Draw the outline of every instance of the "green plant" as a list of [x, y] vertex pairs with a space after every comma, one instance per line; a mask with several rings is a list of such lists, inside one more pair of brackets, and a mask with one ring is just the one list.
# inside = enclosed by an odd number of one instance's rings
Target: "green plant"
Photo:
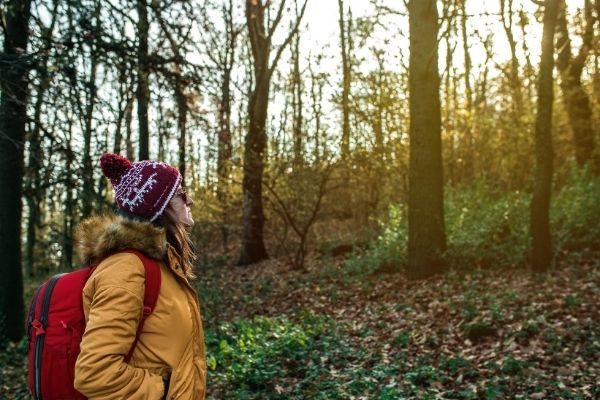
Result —
[[512, 375], [520, 375], [524, 369], [528, 367], [528, 363], [522, 360], [516, 359], [510, 356], [503, 361], [501, 368], [501, 372], [505, 374]]
[[465, 325], [464, 330], [465, 337], [473, 342], [479, 342], [490, 336], [494, 336], [498, 330], [488, 322], [484, 321], [480, 322], [475, 322]]
[[578, 306], [582, 303], [581, 299], [575, 294], [570, 294], [565, 297], [565, 305], [569, 308], [574, 308]]
[[526, 339], [528, 339], [540, 332], [540, 328], [538, 323], [536, 321], [530, 320], [526, 320], [522, 325], [521, 329], [516, 333], [517, 338]]
[[413, 384], [419, 386], [427, 386], [439, 378], [439, 374], [437, 369], [432, 366], [428, 365], [420, 365], [405, 374], [405, 378]]
[[600, 179], [594, 177], [589, 169], [581, 170], [575, 167], [571, 172], [566, 183], [554, 197], [552, 201], [551, 216], [551, 225], [557, 253], [564, 251], [578, 251], [594, 247], [600, 236], [600, 226], [597, 222], [600, 218]]

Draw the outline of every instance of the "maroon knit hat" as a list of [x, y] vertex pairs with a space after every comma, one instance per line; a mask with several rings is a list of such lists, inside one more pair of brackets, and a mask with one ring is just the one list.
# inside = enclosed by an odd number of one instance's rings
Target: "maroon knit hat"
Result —
[[163, 212], [181, 183], [181, 175], [177, 169], [161, 162], [151, 161], [146, 160], [133, 163], [126, 158], [112, 153], [104, 153], [99, 160], [104, 175], [110, 179], [113, 186], [116, 201], [119, 208], [126, 212], [154, 222]]

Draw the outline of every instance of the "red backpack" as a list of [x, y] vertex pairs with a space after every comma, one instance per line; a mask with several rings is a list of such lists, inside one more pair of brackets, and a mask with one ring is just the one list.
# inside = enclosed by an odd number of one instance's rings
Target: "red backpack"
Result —
[[[80, 351], [80, 344], [85, 328], [82, 295], [85, 284], [98, 264], [71, 272], [56, 275], [37, 288], [30, 305], [26, 329], [29, 341], [28, 352], [28, 384], [34, 399], [52, 400], [65, 399], [85, 399], [85, 397], [74, 388], [74, 379], [75, 363]], [[160, 267], [157, 262], [136, 250], [128, 249], [122, 251], [135, 254], [143, 263], [146, 277], [145, 284], [143, 316], [139, 323], [135, 339], [124, 361], [129, 362], [139, 338], [146, 318], [154, 310], [159, 294], [161, 283]]]

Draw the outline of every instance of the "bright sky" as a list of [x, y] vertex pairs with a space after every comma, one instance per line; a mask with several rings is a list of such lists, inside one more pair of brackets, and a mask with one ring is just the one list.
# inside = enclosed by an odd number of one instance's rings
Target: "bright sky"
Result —
[[[493, 60], [500, 63], [510, 58], [510, 51], [505, 32], [500, 19], [500, 0], [466, 0], [467, 11], [469, 15], [468, 30], [471, 34], [469, 40], [474, 67], [485, 60], [485, 54], [479, 38], [473, 34], [476, 30], [484, 37], [490, 32], [495, 56]], [[308, 49], [320, 49], [328, 45], [335, 53], [339, 53], [339, 29], [338, 24], [339, 12], [337, 0], [309, 0], [304, 21], [309, 25], [302, 33], [304, 46]], [[391, 57], [399, 55], [400, 49], [408, 66], [408, 18], [398, 15], [391, 15], [386, 18], [386, 29], [380, 27], [374, 34], [373, 40], [381, 42], [385, 39], [390, 40], [388, 55], [390, 56], [390, 65], [395, 64]], [[541, 41], [542, 24], [534, 19], [534, 12], [539, 8], [530, 0], [513, 0], [513, 10], [516, 14], [522, 9], [530, 20], [526, 30], [526, 43], [531, 53], [531, 60], [534, 65], [538, 64]], [[350, 7], [354, 18], [375, 14], [370, 0], [344, 0], [345, 6]], [[394, 9], [407, 15], [403, 0], [379, 0], [379, 3]], [[518, 24], [519, 18], [515, 14], [513, 23], [513, 33], [519, 45], [518, 53], [522, 53], [522, 33]], [[584, 0], [567, 0], [569, 12], [573, 14], [576, 10], [583, 8]], [[457, 64], [461, 64], [464, 58], [461, 44], [456, 49], [454, 55]], [[440, 64], [444, 63], [445, 46], [443, 41], [440, 45]], [[328, 67], [335, 70], [339, 65], [339, 60], [337, 55]], [[438, 0], [438, 12], [441, 16], [442, 2]]]

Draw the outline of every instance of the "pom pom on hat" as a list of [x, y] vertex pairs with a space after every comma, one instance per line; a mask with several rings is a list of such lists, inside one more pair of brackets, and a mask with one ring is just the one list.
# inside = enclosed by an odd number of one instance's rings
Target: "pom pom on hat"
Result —
[[111, 153], [104, 153], [100, 159], [100, 163], [103, 174], [114, 182], [119, 180], [126, 172], [127, 170], [131, 168], [132, 164], [128, 159], [124, 157], [117, 154]]

